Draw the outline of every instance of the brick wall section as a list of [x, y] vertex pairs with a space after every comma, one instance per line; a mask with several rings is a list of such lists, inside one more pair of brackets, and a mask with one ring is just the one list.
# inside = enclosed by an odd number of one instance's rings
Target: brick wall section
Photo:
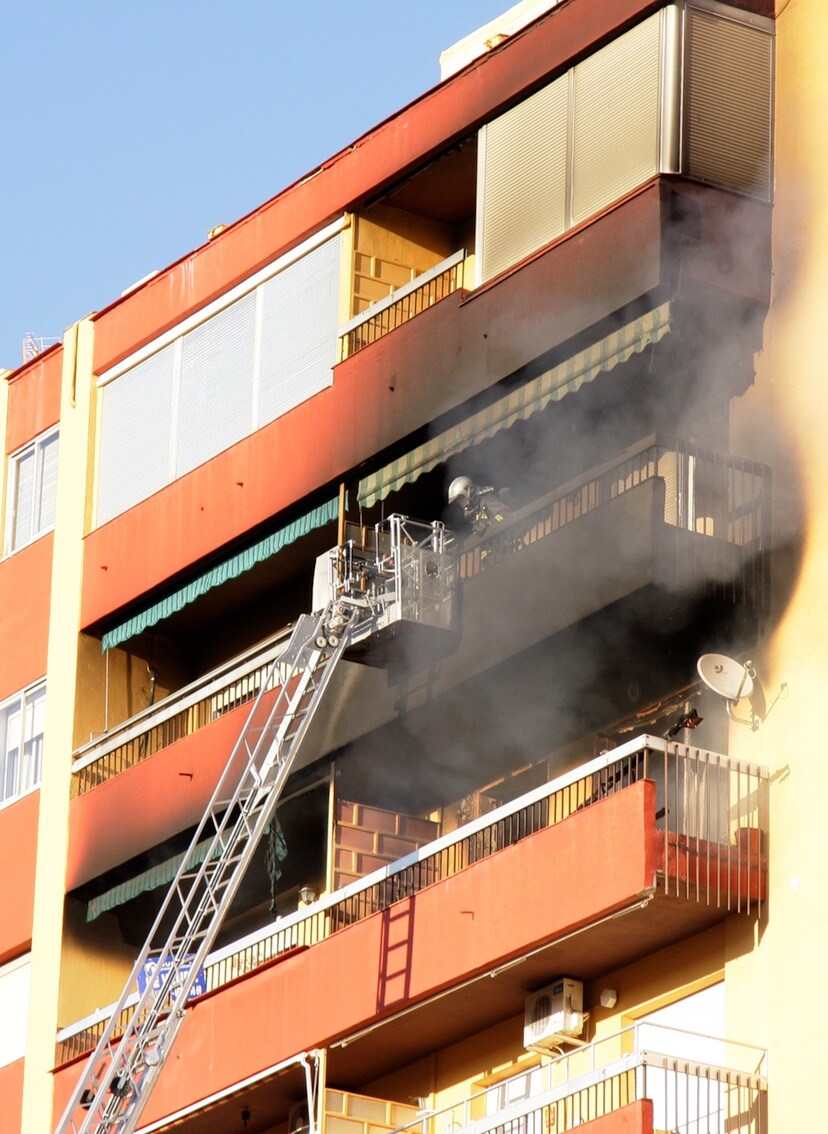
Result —
[[334, 878], [333, 889], [337, 889], [401, 858], [439, 837], [441, 828], [438, 823], [358, 803], [337, 801], [334, 843]]

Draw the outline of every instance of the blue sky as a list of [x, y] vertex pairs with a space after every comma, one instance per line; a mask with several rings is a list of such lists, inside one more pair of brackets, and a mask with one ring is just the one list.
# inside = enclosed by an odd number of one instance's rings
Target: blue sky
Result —
[[439, 52], [510, 7], [510, 0], [411, 0], [407, 3], [263, 0], [57, 0], [6, 0], [2, 22], [5, 42], [0, 100], [0, 281], [0, 368], [19, 366], [25, 333], [55, 339], [72, 322], [112, 301], [129, 285], [203, 243], [210, 228], [239, 218], [439, 81]]

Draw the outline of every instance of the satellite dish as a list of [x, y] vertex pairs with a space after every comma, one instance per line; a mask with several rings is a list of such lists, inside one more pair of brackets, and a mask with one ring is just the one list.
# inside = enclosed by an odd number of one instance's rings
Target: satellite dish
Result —
[[[727, 713], [731, 720], [751, 727], [753, 731], [758, 730], [766, 715], [766, 702], [764, 692], [751, 661], [742, 663], [722, 654], [711, 653], [703, 655], [698, 659], [697, 669], [702, 681], [725, 701]], [[737, 715], [736, 711], [739, 702], [746, 698], [750, 703], [750, 719]]]

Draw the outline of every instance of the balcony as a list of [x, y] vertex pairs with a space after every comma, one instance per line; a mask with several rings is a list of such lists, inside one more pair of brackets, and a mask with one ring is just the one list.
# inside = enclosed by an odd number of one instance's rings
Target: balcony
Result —
[[[289, 1017], [296, 1010], [302, 1022], [298, 1033], [288, 1032], [278, 1043], [316, 1046], [359, 1030], [377, 1018], [424, 1001], [423, 1016], [436, 1028], [418, 1029], [418, 1035], [451, 1034], [456, 1027], [482, 1026], [520, 1010], [524, 988], [551, 970], [572, 971], [586, 979], [738, 913], [758, 916], [765, 897], [767, 867], [762, 843], [767, 829], [767, 771], [723, 756], [644, 736], [545, 784], [382, 869], [212, 954], [205, 969], [207, 996], [193, 1003], [219, 1006], [242, 995], [287, 997]], [[60, 1031], [56, 1062], [67, 1063], [93, 1047], [112, 1011], [110, 1006]], [[416, 1055], [421, 1039], [397, 1033], [391, 1046], [362, 1043], [353, 1049], [362, 1070], [365, 1059], [383, 1062], [392, 1050]], [[461, 987], [472, 975], [503, 967], [502, 977], [483, 986], [473, 1002], [446, 996], [430, 999], [437, 988]], [[292, 1006], [291, 992], [314, 978], [322, 982], [319, 1005]], [[456, 953], [439, 949], [448, 916], [457, 934]], [[378, 971], [357, 963], [353, 952], [383, 958]], [[568, 875], [548, 874], [549, 863], [572, 863]], [[336, 984], [335, 973], [353, 972], [348, 990]], [[474, 919], [455, 921], [459, 908], [478, 911]], [[549, 884], [537, 892], [536, 879], [547, 875]], [[636, 923], [632, 935], [621, 925], [629, 918]], [[339, 1054], [350, 1068], [351, 1046]]]
[[[654, 435], [508, 516], [490, 535], [466, 545], [459, 558], [459, 577], [466, 590], [467, 630], [446, 682], [453, 685], [478, 669], [482, 655], [491, 663], [501, 659], [491, 649], [482, 654], [475, 626], [488, 624], [481, 611], [493, 602], [493, 591], [511, 588], [508, 563], [519, 561], [525, 584], [508, 611], [512, 626], [501, 635], [503, 657], [648, 584], [672, 596], [706, 597], [759, 614], [766, 612], [769, 592], [768, 554], [770, 543], [770, 470], [765, 466], [660, 435]], [[287, 627], [254, 648], [76, 750], [73, 765], [73, 799], [167, 747], [211, 725], [253, 699], [266, 679], [276, 688], [280, 667], [272, 668], [290, 637]], [[577, 576], [559, 576], [555, 601], [547, 594], [549, 564], [579, 563]], [[614, 555], [595, 557], [594, 546], [613, 547]], [[330, 742], [341, 745], [344, 738], [333, 736]]]
[[436, 265], [393, 290], [385, 297], [374, 302], [339, 328], [339, 361], [346, 359], [462, 287], [464, 280], [463, 264], [467, 254], [465, 250], [459, 250]]
[[[697, 1134], [761, 1134], [766, 1130], [767, 1052], [757, 1047], [642, 1021], [542, 1064], [533, 1070], [474, 1095], [459, 1104], [422, 1114], [397, 1130], [394, 1134], [441, 1134], [448, 1129], [458, 1134], [562, 1134], [576, 1127], [591, 1131], [593, 1122], [617, 1113], [622, 1120], [627, 1109], [646, 1101], [642, 1131], [679, 1131]], [[626, 1130], [632, 1127], [604, 1123], [595, 1130]]]

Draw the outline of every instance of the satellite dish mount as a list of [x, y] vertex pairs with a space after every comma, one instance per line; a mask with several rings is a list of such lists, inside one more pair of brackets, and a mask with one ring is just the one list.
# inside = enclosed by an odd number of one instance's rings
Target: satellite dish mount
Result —
[[[724, 700], [728, 717], [734, 722], [746, 725], [756, 732], [767, 716], [764, 691], [751, 661], [742, 663], [725, 655], [713, 653], [702, 655], [697, 662], [697, 670], [704, 684]], [[739, 704], [746, 699], [750, 706], [750, 717], [739, 715]]]

